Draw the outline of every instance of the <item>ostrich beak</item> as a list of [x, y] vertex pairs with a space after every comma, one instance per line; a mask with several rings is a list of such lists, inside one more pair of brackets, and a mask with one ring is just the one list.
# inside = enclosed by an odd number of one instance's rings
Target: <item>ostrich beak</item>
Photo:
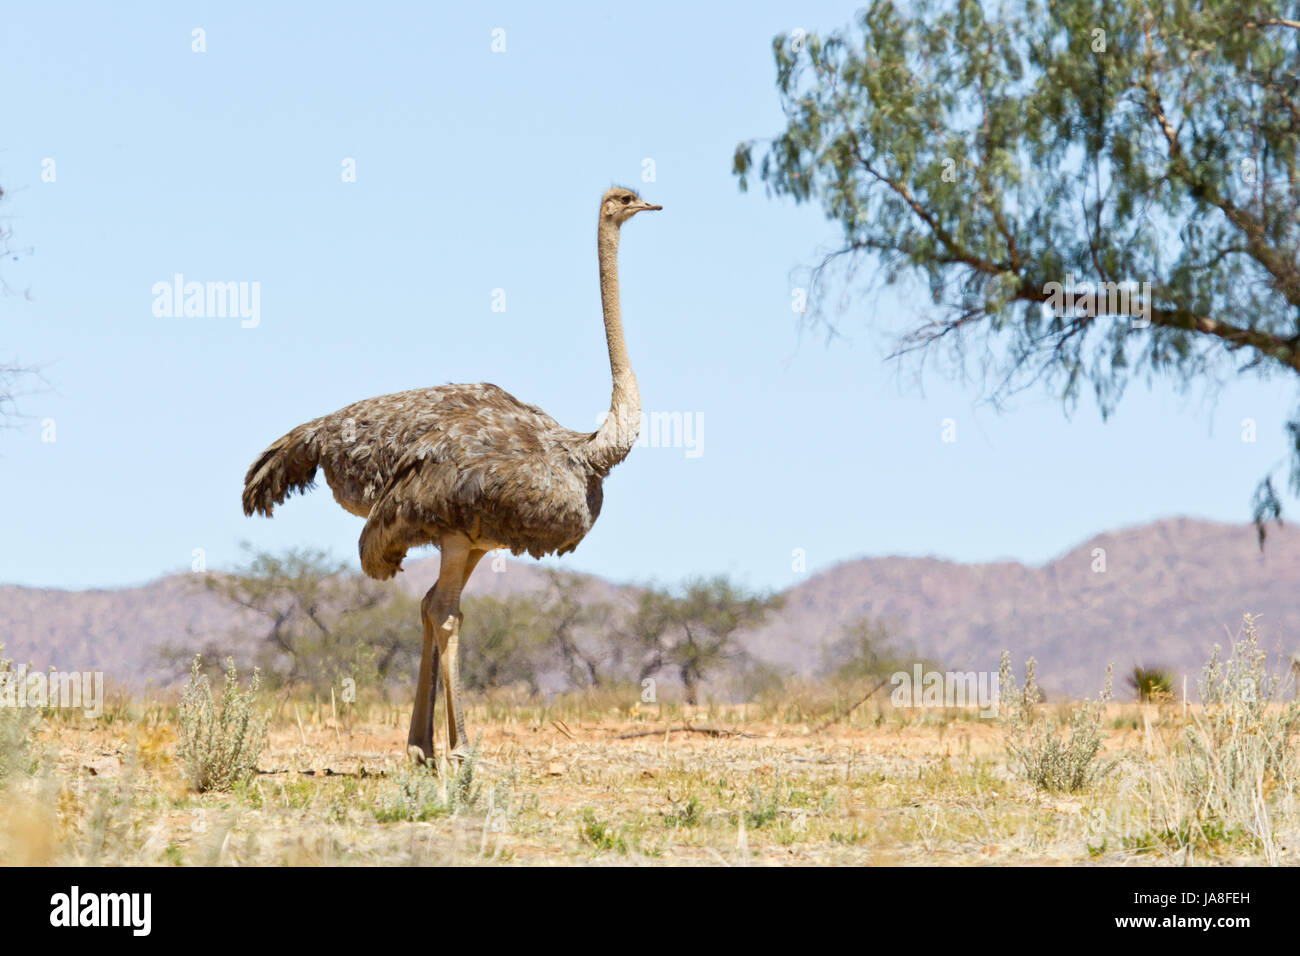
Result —
[[641, 200], [637, 211], [655, 211], [662, 210], [662, 205], [651, 204]]

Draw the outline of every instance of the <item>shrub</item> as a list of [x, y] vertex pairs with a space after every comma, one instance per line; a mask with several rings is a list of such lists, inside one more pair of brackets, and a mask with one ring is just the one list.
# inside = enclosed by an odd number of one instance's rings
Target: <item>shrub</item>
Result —
[[1184, 865], [1191, 862], [1194, 854], [1215, 855], [1227, 852], [1260, 853], [1268, 864], [1278, 864], [1295, 845], [1300, 828], [1300, 752], [1300, 702], [1286, 699], [1287, 661], [1270, 669], [1266, 653], [1260, 650], [1255, 617], [1246, 614], [1226, 660], [1216, 645], [1199, 681], [1201, 706], [1187, 709], [1181, 721], [1169, 714], [1161, 724], [1146, 724], [1144, 754], [1133, 761], [1135, 774], [1121, 782], [1122, 810], [1105, 827], [1125, 848], [1141, 853], [1174, 854]]
[[[30, 735], [39, 715], [39, 711], [29, 708], [0, 704], [0, 784], [17, 774], [29, 771], [31, 762], [30, 747]], [[0, 686], [17, 679], [10, 660], [0, 657]]]
[[479, 749], [477, 744], [469, 749], [455, 774], [445, 784], [430, 764], [407, 764], [394, 776], [394, 786], [382, 794], [372, 812], [380, 823], [422, 821], [475, 808], [481, 800], [482, 786], [475, 780]]
[[1000, 665], [1000, 693], [998, 719], [1002, 727], [1013, 769], [1037, 789], [1056, 792], [1075, 792], [1092, 785], [1114, 767], [1115, 761], [1101, 762], [1097, 759], [1101, 749], [1105, 704], [1111, 699], [1112, 669], [1108, 666], [1103, 694], [1095, 701], [1086, 701], [1069, 709], [1068, 721], [1038, 711], [1041, 697], [1036, 684], [1036, 663], [1032, 658], [1027, 661], [1024, 688], [1018, 687], [1011, 669], [1009, 653], [1003, 651]]
[[240, 692], [234, 660], [228, 658], [220, 707], [215, 704], [209, 678], [201, 670], [201, 659], [196, 656], [191, 667], [191, 680], [184, 692], [179, 707], [179, 730], [178, 753], [191, 786], [201, 792], [214, 790], [223, 791], [250, 779], [256, 771], [257, 760], [267, 741], [267, 719], [257, 713], [255, 698], [260, 684], [260, 673], [255, 670], [248, 690]]
[[1268, 843], [1272, 835], [1264, 830], [1271, 793], [1278, 789], [1289, 795], [1300, 781], [1300, 761], [1296, 748], [1300, 727], [1300, 701], [1280, 702], [1282, 677], [1269, 671], [1266, 652], [1259, 648], [1255, 618], [1247, 613], [1230, 658], [1222, 662], [1217, 644], [1198, 684], [1203, 707], [1192, 714], [1185, 730], [1186, 749], [1180, 756], [1180, 779], [1198, 813], [1198, 822], [1219, 821], [1239, 827]]
[[1173, 675], [1167, 670], [1160, 668], [1146, 668], [1136, 664], [1125, 682], [1135, 693], [1138, 700], [1144, 702], [1163, 702], [1173, 698]]

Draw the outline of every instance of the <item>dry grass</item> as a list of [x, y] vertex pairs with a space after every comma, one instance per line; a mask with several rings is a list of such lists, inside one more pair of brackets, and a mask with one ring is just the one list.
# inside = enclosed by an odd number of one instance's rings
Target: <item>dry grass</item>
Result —
[[[963, 709], [897, 710], [875, 700], [820, 734], [812, 732], [839, 702], [805, 692], [735, 708], [627, 705], [631, 690], [571, 697], [539, 706], [499, 693], [478, 701], [468, 714], [479, 757], [468, 787], [419, 775], [404, 762], [407, 710], [393, 704], [342, 709], [328, 702], [261, 697], [272, 718], [269, 745], [252, 780], [226, 793], [196, 793], [176, 756], [176, 706], [166, 701], [121, 701], [100, 721], [48, 715], [35, 741], [37, 773], [10, 781], [0, 805], [0, 859], [13, 862], [171, 865], [380, 864], [958, 864], [1300, 862], [1300, 834], [1291, 782], [1271, 781], [1267, 837], [1211, 825], [1181, 840], [1168, 795], [1152, 789], [1160, 752], [1176, 752], [1197, 714], [1174, 704], [1110, 704], [1104, 711], [1104, 756], [1120, 759], [1115, 771], [1085, 791], [1065, 796], [1042, 793], [1009, 770], [1005, 741], [996, 723]], [[676, 730], [620, 741], [616, 735], [687, 721], [742, 730], [747, 736], [716, 737]]]

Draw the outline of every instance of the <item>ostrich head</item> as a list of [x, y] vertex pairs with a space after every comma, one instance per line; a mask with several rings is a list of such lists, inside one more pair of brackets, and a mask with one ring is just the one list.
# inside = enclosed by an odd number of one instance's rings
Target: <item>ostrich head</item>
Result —
[[612, 221], [614, 225], [620, 226], [638, 212], [650, 210], [661, 210], [662, 206], [649, 203], [639, 197], [635, 190], [615, 185], [604, 194], [601, 204], [601, 219]]

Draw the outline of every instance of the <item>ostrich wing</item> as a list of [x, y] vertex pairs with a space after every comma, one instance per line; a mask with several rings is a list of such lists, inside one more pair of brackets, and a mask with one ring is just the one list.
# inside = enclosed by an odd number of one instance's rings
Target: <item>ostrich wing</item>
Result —
[[408, 548], [437, 543], [447, 533], [463, 534], [486, 550], [502, 547], [539, 557], [547, 553], [572, 551], [597, 519], [601, 503], [601, 479], [581, 452], [592, 435], [566, 430], [538, 408], [526, 405], [491, 385], [490, 401], [440, 403], [436, 422], [404, 450], [374, 500], [359, 542], [363, 569], [370, 576], [384, 579], [396, 573]]

